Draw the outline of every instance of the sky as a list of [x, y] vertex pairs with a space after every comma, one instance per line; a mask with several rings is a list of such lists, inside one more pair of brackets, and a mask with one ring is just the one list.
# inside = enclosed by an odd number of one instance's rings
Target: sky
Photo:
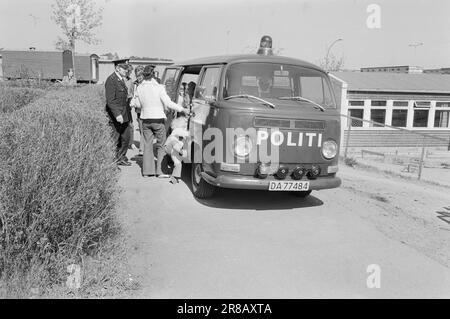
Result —
[[[98, 46], [77, 42], [77, 52], [102, 54], [116, 51], [120, 57], [139, 56], [166, 58], [177, 61], [215, 55], [249, 53], [255, 51], [262, 36], [267, 34], [273, 38], [273, 47], [280, 55], [292, 57], [318, 64], [325, 56], [329, 48], [332, 55], [344, 58], [344, 67], [350, 69], [371, 66], [400, 65], [416, 65], [428, 68], [450, 67], [450, 1], [444, 0], [272, 0], [93, 0], [97, 7], [103, 7], [103, 25], [94, 31], [101, 42]], [[56, 0], [0, 0], [0, 48], [11, 49], [25, 49], [33, 45], [38, 50], [53, 50], [55, 39], [62, 33], [51, 19], [52, 12], [51, 5]], [[367, 9], [370, 4], [379, 5], [379, 28], [368, 28], [367, 19], [373, 17], [374, 11]], [[330, 47], [336, 39], [342, 39]]]

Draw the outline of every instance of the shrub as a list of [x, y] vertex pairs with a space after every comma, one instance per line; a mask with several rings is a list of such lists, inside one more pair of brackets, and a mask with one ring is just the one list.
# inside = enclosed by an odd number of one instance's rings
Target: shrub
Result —
[[0, 112], [11, 112], [16, 110], [26, 105], [35, 100], [40, 96], [44, 95], [45, 91], [41, 89], [29, 88], [9, 87], [1, 85], [0, 88]]
[[347, 166], [354, 167], [357, 163], [356, 159], [352, 157], [346, 157], [344, 161], [344, 162]]
[[118, 188], [117, 183], [117, 169], [114, 163], [114, 143], [111, 136], [107, 118], [103, 111], [104, 100], [101, 88], [93, 86], [86, 86], [82, 88], [50, 92], [44, 97], [19, 110], [5, 115], [0, 126], [0, 231], [0, 279], [9, 284], [8, 289], [19, 289], [17, 285], [30, 287], [56, 284], [65, 281], [67, 264], [80, 263], [84, 255], [93, 254], [114, 229], [113, 209]]
[[81, 87], [86, 84], [82, 84], [70, 85], [65, 83], [59, 82], [55, 82], [47, 80], [42, 80], [40, 81], [36, 79], [16, 79], [14, 80], [9, 80], [0, 82], [0, 86], [7, 87], [27, 88], [31, 88], [49, 90], [55, 89], [66, 88]]

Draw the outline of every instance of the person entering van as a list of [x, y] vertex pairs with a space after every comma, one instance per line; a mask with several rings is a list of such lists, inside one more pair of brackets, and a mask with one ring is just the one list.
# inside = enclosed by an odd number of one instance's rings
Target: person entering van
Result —
[[183, 107], [190, 109], [190, 105], [191, 105], [195, 90], [196, 86], [196, 83], [192, 81], [190, 81], [187, 85], [184, 101], [183, 99]]
[[171, 124], [172, 132], [165, 142], [164, 147], [166, 154], [170, 156], [173, 162], [174, 166], [172, 174], [169, 181], [173, 184], [177, 184], [181, 176], [182, 167], [182, 163], [187, 157], [187, 151], [184, 147], [186, 137], [188, 137], [189, 133], [187, 130], [187, 118], [184, 116], [180, 116], [173, 120]]
[[[147, 177], [155, 175], [162, 178], [170, 175], [163, 174], [161, 168], [161, 164], [165, 153], [163, 147], [166, 137], [165, 121], [166, 117], [164, 110], [164, 106], [171, 109], [187, 114], [190, 112], [181, 106], [173, 102], [168, 95], [164, 86], [159, 84], [154, 77], [154, 65], [146, 65], [143, 71], [144, 81], [136, 88], [136, 105], [141, 108], [141, 116], [143, 131], [144, 142], [143, 157], [142, 176]], [[155, 168], [153, 146], [153, 140], [156, 136], [157, 163]]]

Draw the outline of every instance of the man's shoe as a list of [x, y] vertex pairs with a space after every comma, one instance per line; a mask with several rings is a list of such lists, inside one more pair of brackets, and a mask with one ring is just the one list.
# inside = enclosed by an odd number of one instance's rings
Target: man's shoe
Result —
[[154, 174], [150, 174], [146, 175], [143, 175], [144, 178], [147, 178], [155, 176]]
[[159, 178], [169, 178], [170, 176], [166, 174], [160, 174], [156, 176]]
[[130, 162], [123, 160], [120, 161], [116, 164], [123, 166], [131, 166], [132, 164]]

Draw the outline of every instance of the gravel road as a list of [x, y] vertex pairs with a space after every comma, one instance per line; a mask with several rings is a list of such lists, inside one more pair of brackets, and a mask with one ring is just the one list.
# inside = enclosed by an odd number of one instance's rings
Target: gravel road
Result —
[[[444, 213], [450, 214], [450, 188], [442, 188], [355, 169], [341, 165], [339, 174], [343, 180], [342, 188], [313, 192], [308, 199], [299, 199], [287, 193], [251, 191], [222, 190], [213, 200], [195, 200], [186, 183], [171, 185], [167, 179], [142, 179], [138, 165], [135, 161], [132, 166], [122, 168], [120, 182], [124, 190], [119, 213], [124, 229], [131, 270], [141, 287], [132, 297], [157, 298], [359, 298], [419, 298], [450, 297], [450, 217], [445, 217]], [[378, 265], [380, 270], [380, 288], [367, 288], [368, 265]], [[135, 155], [136, 151], [130, 151], [128, 155]]]

